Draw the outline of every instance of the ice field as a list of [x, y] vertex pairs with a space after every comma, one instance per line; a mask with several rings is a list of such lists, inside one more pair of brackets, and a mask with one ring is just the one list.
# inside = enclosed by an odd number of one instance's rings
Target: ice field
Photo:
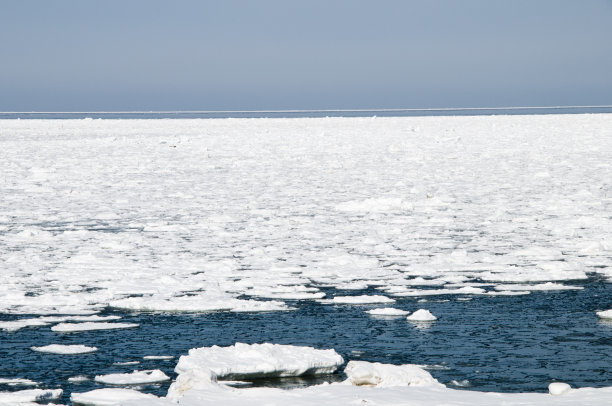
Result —
[[[139, 320], [124, 320], [122, 315], [226, 312], [235, 315], [296, 312], [308, 305], [324, 308], [362, 306], [364, 317], [400, 318], [409, 329], [445, 324], [445, 314], [430, 301], [462, 301], [477, 312], [477, 298], [514, 301], [528, 295], [570, 294], [612, 281], [612, 114], [568, 115], [253, 119], [33, 120], [0, 120], [0, 331], [7, 340], [31, 329], [57, 335], [51, 347], [35, 341], [24, 343], [24, 348], [57, 355], [96, 351], [97, 343], [72, 341], [75, 335], [128, 330], [139, 335]], [[450, 389], [433, 378], [413, 389], [401, 371], [390, 366], [380, 367], [398, 385], [358, 384], [351, 380], [354, 358], [348, 365], [333, 364], [347, 375], [344, 383], [281, 391], [273, 388], [232, 388], [215, 382], [220, 369], [200, 360], [201, 367], [176, 372], [189, 388], [165, 399], [118, 388], [72, 398], [83, 403], [162, 404], [198, 404], [205, 399], [226, 399], [229, 404], [344, 404], [357, 398], [382, 404], [394, 404], [405, 398], [427, 406], [439, 399], [449, 403], [491, 404], [493, 398], [516, 404], [603, 404], [612, 401], [611, 382], [601, 381], [598, 389], [573, 389], [555, 398], [548, 394], [496, 394]], [[161, 370], [133, 365], [123, 375], [97, 371], [97, 383], [170, 380]], [[60, 398], [56, 388], [33, 390], [0, 382], [0, 403]], [[612, 302], [601, 302], [583, 311], [609, 329], [602, 345], [610, 349]], [[370, 364], [361, 366], [366, 380], [381, 372]], [[249, 376], [273, 376], [276, 369], [245, 372]], [[9, 383], [28, 378], [27, 370], [17, 376], [0, 376]], [[416, 367], [410, 377], [430, 374]]]

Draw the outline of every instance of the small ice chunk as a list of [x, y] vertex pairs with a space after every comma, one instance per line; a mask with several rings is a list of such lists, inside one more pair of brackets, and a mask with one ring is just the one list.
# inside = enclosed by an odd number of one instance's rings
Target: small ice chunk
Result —
[[97, 382], [114, 385], [127, 385], [146, 384], [166, 381], [171, 379], [167, 375], [157, 368], [156, 370], [134, 371], [131, 373], [99, 375], [95, 376], [94, 380]]
[[233, 346], [225, 347], [216, 346], [191, 349], [187, 356], [181, 356], [175, 370], [179, 374], [196, 369], [209, 369], [220, 379], [236, 380], [269, 377], [282, 377], [333, 373], [344, 361], [340, 355], [332, 349], [323, 350], [307, 347], [266, 343], [260, 344], [251, 344], [237, 343]]
[[134, 328], [139, 326], [138, 324], [130, 323], [118, 323], [96, 322], [87, 322], [83, 323], [61, 323], [56, 325], [51, 328], [52, 331], [59, 332], [76, 332], [96, 330], [125, 329], [130, 328]]
[[392, 308], [378, 308], [366, 311], [367, 313], [371, 315], [382, 316], [403, 316], [409, 313], [409, 312], [403, 310]]
[[62, 389], [56, 389], [52, 390], [48, 389], [30, 389], [14, 392], [0, 392], [0, 404], [5, 404], [7, 403], [12, 404], [26, 402], [48, 401], [58, 399], [63, 393]]
[[144, 356], [143, 359], [146, 360], [169, 360], [174, 358], [174, 356], [166, 355], [151, 355], [147, 356]]
[[561, 382], [553, 382], [548, 386], [549, 392], [552, 395], [562, 395], [569, 392], [571, 390], [571, 386], [569, 384]]
[[394, 303], [396, 300], [380, 295], [363, 295], [359, 296], [336, 296], [330, 301], [335, 304], [363, 304], [386, 303]]
[[349, 361], [344, 371], [347, 376], [347, 381], [353, 385], [358, 386], [388, 387], [401, 386], [417, 386], [440, 385], [436, 379], [428, 372], [421, 368], [415, 365], [393, 365], [360, 361]]
[[38, 385], [38, 383], [34, 381], [28, 379], [18, 378], [0, 378], [0, 384], [6, 384], [12, 386], [34, 386]]
[[609, 310], [601, 311], [596, 312], [596, 313], [599, 318], [608, 319], [612, 319], [612, 309]]
[[135, 365], [140, 364], [140, 361], [125, 361], [121, 362], [114, 362], [113, 365], [123, 366], [126, 365]]
[[437, 320], [437, 317], [432, 314], [429, 310], [421, 309], [419, 309], [407, 317], [408, 322], [409, 321], [426, 322], [433, 321]]
[[87, 381], [90, 379], [86, 376], [82, 375], [77, 375], [79, 376], [76, 376], [68, 378], [68, 382], [74, 383], [85, 382], [83, 381]]
[[52, 344], [46, 346], [38, 347], [34, 346], [30, 348], [34, 351], [46, 353], [61, 354], [65, 354], [69, 355], [91, 353], [97, 351], [97, 347], [90, 347], [83, 345], [68, 345]]
[[156, 396], [139, 392], [135, 390], [120, 388], [104, 388], [82, 393], [72, 393], [71, 397], [71, 401], [75, 404], [86, 406], [108, 406], [120, 404], [120, 403], [130, 401], [151, 401], [158, 398]]

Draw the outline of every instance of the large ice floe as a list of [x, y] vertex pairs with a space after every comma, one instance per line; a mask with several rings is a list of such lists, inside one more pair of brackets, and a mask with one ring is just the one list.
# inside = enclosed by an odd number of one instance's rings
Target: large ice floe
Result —
[[[234, 406], [255, 405], [319, 405], [328, 406], [359, 404], [422, 406], [446, 405], [451, 406], [471, 405], [484, 406], [499, 404], [510, 406], [538, 406], [567, 405], [604, 406], [612, 397], [612, 388], [593, 389], [589, 388], [573, 389], [565, 383], [554, 382], [549, 385], [549, 393], [490, 393], [451, 389], [440, 383], [427, 371], [416, 365], [395, 365], [357, 361], [349, 361], [344, 370], [347, 379], [343, 382], [317, 385], [304, 388], [285, 390], [274, 388], [234, 388], [217, 380], [216, 368], [227, 377], [229, 369], [224, 367], [219, 369], [220, 362], [225, 365], [236, 365], [236, 347], [192, 349], [193, 354], [182, 357], [177, 367], [178, 377], [170, 387], [166, 397], [156, 397], [133, 390], [100, 389], [84, 393], [73, 393], [71, 398], [75, 404], [92, 405], [109, 405], [116, 404], [136, 406], [152, 405], [156, 406], [218, 404]], [[321, 354], [311, 348], [265, 344], [261, 345], [239, 345], [242, 353], [249, 350], [268, 357], [267, 364], [261, 364], [259, 355], [255, 360], [259, 368], [259, 375], [252, 365], [248, 367], [249, 377], [269, 376], [269, 363], [280, 365], [284, 360], [292, 363], [294, 357], [286, 358], [288, 353], [306, 353], [320, 358]], [[292, 371], [304, 370], [291, 367]], [[270, 353], [269, 348], [276, 349]], [[231, 353], [225, 353], [228, 348]]]
[[266, 343], [260, 344], [251, 344], [238, 343], [228, 347], [221, 347], [217, 346], [191, 349], [188, 355], [180, 358], [175, 369], [176, 373], [181, 373], [196, 369], [206, 369], [212, 371], [217, 378], [229, 380], [274, 377], [283, 377], [334, 373], [338, 367], [344, 363], [342, 356], [330, 349], [324, 350], [304, 347]]

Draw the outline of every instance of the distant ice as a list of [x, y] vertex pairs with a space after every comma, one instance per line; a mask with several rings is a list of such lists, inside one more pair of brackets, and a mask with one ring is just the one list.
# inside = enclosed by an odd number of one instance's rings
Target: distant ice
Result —
[[94, 380], [97, 382], [114, 385], [124, 385], [147, 384], [170, 380], [170, 378], [160, 370], [156, 369], [157, 370], [134, 371], [131, 373], [120, 373], [95, 376]]
[[424, 322], [428, 322], [437, 320], [437, 317], [432, 314], [429, 310], [423, 309], [419, 309], [413, 313], [408, 316], [407, 315], [407, 320], [410, 321]]
[[118, 323], [96, 322], [86, 322], [82, 323], [61, 323], [56, 325], [51, 328], [52, 331], [59, 332], [77, 332], [97, 330], [126, 329], [129, 328], [134, 328], [139, 326], [138, 324], [130, 323]]
[[361, 295], [359, 296], [337, 296], [330, 300], [331, 303], [336, 304], [367, 304], [390, 303], [394, 303], [395, 300], [384, 296], [378, 295]]
[[31, 349], [38, 352], [58, 354], [65, 354], [69, 355], [78, 354], [92, 353], [97, 351], [97, 347], [90, 347], [83, 345], [68, 345], [52, 344], [45, 346], [40, 347], [32, 346]]
[[573, 286], [550, 282], [545, 283], [532, 285], [524, 284], [510, 284], [498, 285], [494, 286], [495, 289], [501, 291], [548, 291], [571, 290], [581, 290], [585, 288], [578, 286]]
[[195, 369], [204, 369], [211, 370], [220, 379], [236, 380], [269, 377], [278, 377], [325, 374], [334, 372], [344, 361], [342, 357], [333, 350], [322, 350], [306, 347], [265, 343], [266, 344], [250, 344], [237, 343], [228, 347], [221, 347], [217, 346], [191, 349], [187, 356], [181, 356], [175, 369], [176, 373], [183, 373]]

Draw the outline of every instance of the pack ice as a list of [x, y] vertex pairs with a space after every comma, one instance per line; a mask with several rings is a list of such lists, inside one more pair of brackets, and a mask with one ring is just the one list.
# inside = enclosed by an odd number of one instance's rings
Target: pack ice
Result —
[[[344, 118], [161, 120], [0, 120], [0, 199], [0, 264], [5, 282], [0, 287], [0, 312], [16, 314], [90, 314], [108, 306], [131, 310], [156, 311], [275, 311], [292, 309], [300, 301], [326, 298], [320, 287], [359, 290], [373, 287], [396, 297], [453, 294], [500, 294], [512, 284], [524, 284], [519, 289], [563, 289], [564, 282], [585, 279], [590, 272], [612, 278], [611, 206], [611, 114], [589, 115]], [[18, 320], [4, 328], [20, 328]], [[537, 282], [557, 285], [524, 285]], [[22, 325], [37, 326], [33, 320]], [[478, 286], [484, 280], [493, 285]]]

